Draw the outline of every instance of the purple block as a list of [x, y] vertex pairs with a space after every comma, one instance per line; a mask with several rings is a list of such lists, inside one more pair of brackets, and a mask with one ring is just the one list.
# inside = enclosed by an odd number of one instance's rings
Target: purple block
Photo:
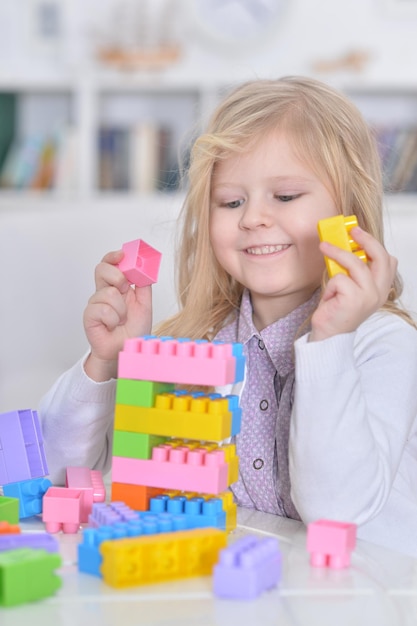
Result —
[[115, 502], [115, 501], [108, 504], [104, 503], [97, 503], [93, 504], [92, 512], [89, 516], [88, 522], [91, 527], [110, 526], [119, 522], [127, 522], [131, 520], [140, 520], [140, 515], [123, 502]]
[[277, 539], [271, 538], [261, 538], [254, 536], [247, 536], [221, 551], [219, 561], [214, 568], [213, 582], [214, 586], [214, 594], [218, 597], [236, 599], [253, 599], [265, 591], [271, 589], [277, 585], [281, 576], [281, 555]]
[[32, 478], [46, 477], [49, 473], [44, 448], [43, 439], [37, 411], [32, 410], [19, 411], [20, 421], [22, 429], [28, 462]]
[[44, 452], [43, 441], [37, 412], [27, 409], [0, 414], [0, 484], [2, 485], [45, 476], [49, 473]]
[[22, 548], [42, 549], [52, 553], [59, 552], [59, 542], [53, 537], [46, 533], [16, 533], [14, 534], [10, 534], [0, 535], [0, 552]]

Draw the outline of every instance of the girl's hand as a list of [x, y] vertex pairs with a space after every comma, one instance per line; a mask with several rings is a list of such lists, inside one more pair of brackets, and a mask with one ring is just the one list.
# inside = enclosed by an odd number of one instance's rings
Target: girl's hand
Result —
[[121, 250], [106, 254], [96, 268], [95, 273], [96, 290], [89, 300], [83, 316], [85, 333], [91, 348], [91, 352], [84, 365], [87, 375], [94, 380], [99, 381], [107, 380], [117, 375], [117, 360], [119, 351], [123, 348], [124, 339], [150, 333], [152, 324], [152, 295], [150, 286], [140, 288], [131, 286], [117, 265], [123, 259], [123, 252]]
[[330, 278], [317, 308], [312, 317], [312, 329], [309, 340], [314, 341], [321, 340], [337, 334], [351, 332], [357, 329], [359, 325], [380, 308], [386, 301], [394, 280], [397, 267], [397, 260], [389, 254], [377, 240], [358, 226], [349, 231], [352, 237], [366, 253], [368, 260], [367, 264], [350, 252], [341, 249], [327, 242], [320, 242], [320, 250], [327, 256], [335, 260], [348, 271], [348, 275], [340, 273]]

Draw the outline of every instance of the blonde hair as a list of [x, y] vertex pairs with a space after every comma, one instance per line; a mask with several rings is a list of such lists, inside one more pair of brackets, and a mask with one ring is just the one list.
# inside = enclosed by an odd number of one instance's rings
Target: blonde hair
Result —
[[[356, 106], [343, 95], [327, 85], [314, 79], [288, 76], [277, 80], [257, 80], [245, 83], [231, 92], [218, 107], [208, 124], [207, 130], [195, 141], [191, 153], [188, 174], [188, 190], [180, 218], [182, 232], [178, 251], [177, 282], [180, 311], [161, 325], [156, 332], [169, 335], [212, 339], [238, 309], [243, 289], [218, 263], [212, 251], [209, 236], [209, 214], [211, 181], [216, 163], [229, 156], [246, 150], [271, 130], [281, 130], [290, 138], [297, 156], [311, 168], [328, 188], [343, 215], [355, 214], [361, 227], [383, 244], [383, 185], [379, 155], [373, 135]], [[412, 324], [412, 319], [397, 303], [402, 290], [401, 280], [397, 273], [384, 308], [399, 315]]]

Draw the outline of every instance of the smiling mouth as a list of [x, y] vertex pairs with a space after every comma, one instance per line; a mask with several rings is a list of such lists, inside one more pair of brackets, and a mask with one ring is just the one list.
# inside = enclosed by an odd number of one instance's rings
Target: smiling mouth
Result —
[[264, 245], [255, 247], [248, 248], [244, 251], [249, 254], [258, 256], [271, 254], [285, 250], [291, 246], [288, 244], [281, 244], [279, 245]]

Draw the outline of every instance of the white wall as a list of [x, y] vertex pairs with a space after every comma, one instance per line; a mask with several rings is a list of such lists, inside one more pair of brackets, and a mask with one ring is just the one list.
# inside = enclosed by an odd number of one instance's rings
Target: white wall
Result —
[[[174, 30], [183, 43], [183, 51], [180, 62], [171, 68], [173, 78], [228, 80], [257, 75], [278, 75], [290, 73], [311, 74], [316, 61], [337, 59], [354, 50], [369, 52], [369, 61], [359, 78], [365, 81], [400, 82], [416, 83], [415, 64], [413, 60], [417, 57], [417, 2], [413, 0], [352, 0], [345, 2], [330, 0], [280, 0], [283, 7], [282, 16], [273, 31], [255, 45], [245, 40], [231, 53], [226, 53], [224, 47], [204, 35], [191, 10], [198, 0], [151, 0], [150, 7], [170, 1], [176, 8]], [[47, 0], [60, 6], [62, 13], [62, 37], [56, 46], [41, 46], [34, 33], [33, 19], [34, 9], [42, 0], [0, 0], [0, 23], [3, 27], [0, 42], [0, 72], [18, 72], [20, 67], [27, 67], [28, 59], [33, 67], [51, 64], [57, 68], [63, 62], [74, 70], [83, 70], [88, 65], [86, 55], [91, 53], [97, 43], [103, 39], [97, 35], [109, 29], [108, 10], [114, 0]], [[355, 73], [334, 72], [326, 76], [333, 82]], [[121, 5], [134, 0], [116, 0], [116, 4]], [[138, 6], [144, 5], [148, 0], [135, 0]]]
[[120, 203], [116, 200], [75, 206], [70, 203], [59, 206], [33, 199], [26, 209], [11, 209], [0, 213], [0, 282], [2, 293], [0, 312], [0, 411], [37, 407], [40, 398], [60, 374], [82, 356], [87, 348], [82, 321], [83, 312], [89, 298], [94, 291], [94, 268], [106, 252], [120, 248], [123, 243], [140, 237], [163, 253], [158, 281], [153, 287], [155, 323], [176, 311], [173, 263], [176, 218], [181, 200], [167, 195], [159, 200], [155, 198]]

